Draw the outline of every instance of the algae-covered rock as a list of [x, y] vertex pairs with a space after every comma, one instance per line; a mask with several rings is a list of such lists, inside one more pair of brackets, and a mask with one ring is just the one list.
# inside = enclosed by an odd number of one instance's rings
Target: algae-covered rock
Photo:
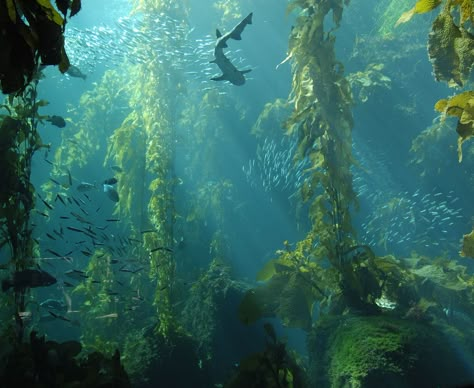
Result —
[[381, 316], [363, 317], [346, 316], [322, 320], [309, 335], [309, 350], [311, 354], [310, 376], [313, 386], [324, 387], [381, 387], [415, 387], [451, 386], [474, 381], [474, 371], [470, 369], [466, 360], [470, 358], [472, 363], [472, 354], [460, 351], [460, 342], [455, 344], [455, 338], [450, 338], [433, 326], [422, 323]]
[[156, 387], [179, 388], [183, 387], [206, 388], [210, 386], [208, 366], [205, 361], [199, 358], [197, 350], [198, 344], [196, 340], [180, 329], [170, 331], [166, 337], [159, 333], [156, 326], [152, 326], [143, 330], [140, 336], [132, 335], [127, 338], [125, 350], [124, 364], [129, 372], [133, 385], [141, 388]]

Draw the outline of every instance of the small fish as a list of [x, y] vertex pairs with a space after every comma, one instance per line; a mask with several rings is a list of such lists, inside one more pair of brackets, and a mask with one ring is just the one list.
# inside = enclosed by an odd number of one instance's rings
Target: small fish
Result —
[[50, 249], [46, 249], [46, 251], [54, 255], [54, 256], [62, 258], [64, 256], [62, 255], [57, 252]]
[[64, 128], [66, 126], [66, 122], [63, 117], [55, 115], [51, 115], [53, 116], [49, 116], [45, 119], [53, 125], [60, 128]]
[[106, 185], [113, 185], [117, 183], [119, 181], [114, 177], [112, 178], [110, 178], [103, 181], [103, 184]]
[[115, 202], [119, 202], [119, 196], [117, 191], [112, 186], [108, 184], [104, 184], [103, 187], [104, 188], [104, 192], [111, 201]]
[[60, 182], [52, 178], [49, 178], [50, 180], [51, 181], [57, 185], [60, 186], [61, 185]]
[[112, 313], [110, 314], [98, 316], [95, 318], [98, 319], [115, 318], [119, 317], [118, 316], [118, 314], [116, 313]]
[[55, 313], [51, 311], [48, 311], [53, 317], [59, 319], [69, 322], [71, 322], [71, 320], [61, 315]]
[[112, 170], [117, 172], [120, 173], [123, 171], [121, 167], [117, 165], [113, 165], [115, 166], [111, 166], [111, 168]]
[[64, 200], [60, 195], [61, 194], [57, 194], [56, 196], [56, 200], [59, 199], [61, 203], [65, 206], [66, 206], [66, 204]]
[[46, 300], [40, 303], [40, 307], [50, 310], [53, 310], [59, 312], [66, 312], [67, 310], [67, 305], [62, 301], [54, 299], [46, 299]]
[[72, 181], [72, 177], [69, 169], [67, 169], [68, 179], [68, 183], [69, 187], [71, 187], [73, 183]]
[[67, 226], [66, 228], [69, 230], [80, 233], [84, 233], [84, 231], [80, 229], [73, 227]]
[[162, 250], [172, 253], [174, 251], [170, 248], [166, 247], [157, 247], [150, 250], [151, 253]]
[[109, 222], [118, 222], [121, 220], [119, 219], [107, 219], [104, 221]]
[[53, 210], [53, 208], [47, 201], [43, 199], [39, 193], [37, 193], [37, 194], [40, 199], [48, 209]]
[[2, 290], [6, 291], [12, 287], [17, 291], [22, 290], [28, 288], [32, 288], [49, 286], [54, 284], [58, 281], [52, 275], [45, 271], [37, 269], [27, 269], [15, 272], [12, 279], [4, 279], [2, 282]]
[[78, 280], [83, 280], [88, 278], [89, 276], [83, 271], [73, 269], [65, 272], [65, 275], [73, 279]]
[[66, 74], [72, 77], [76, 78], [80, 78], [84, 80], [86, 80], [86, 78], [87, 76], [76, 66], [70, 64], [66, 72]]
[[82, 182], [75, 188], [80, 192], [84, 192], [96, 189], [97, 188], [95, 184], [93, 184], [86, 182]]
[[143, 230], [140, 232], [141, 234], [152, 233], [157, 233], [157, 231], [153, 229], [146, 229], [148, 230]]

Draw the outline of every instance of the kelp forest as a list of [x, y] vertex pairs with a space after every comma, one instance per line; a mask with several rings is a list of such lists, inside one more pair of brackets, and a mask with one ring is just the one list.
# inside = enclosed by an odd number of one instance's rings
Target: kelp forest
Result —
[[380, 387], [466, 386], [474, 383], [474, 167], [474, 5], [472, 0], [387, 0], [367, 3], [361, 0], [215, 0], [115, 0], [105, 3], [88, 0], [0, 0], [0, 210], [0, 387]]

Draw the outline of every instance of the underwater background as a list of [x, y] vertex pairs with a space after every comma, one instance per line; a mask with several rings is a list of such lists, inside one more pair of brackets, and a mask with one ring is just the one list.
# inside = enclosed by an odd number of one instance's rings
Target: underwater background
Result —
[[[61, 61], [45, 67], [36, 62], [27, 84], [10, 91], [2, 84], [5, 100], [0, 106], [1, 195], [0, 202], [1, 351], [0, 386], [273, 387], [423, 387], [474, 384], [474, 147], [474, 100], [472, 69], [474, 61], [474, 8], [471, 1], [388, 0], [378, 1], [257, 0], [69, 1], [67, 7], [82, 4], [77, 15], [67, 17]], [[219, 49], [239, 71], [246, 70], [244, 85], [220, 80]], [[59, 24], [61, 2], [37, 1], [49, 21]], [[21, 20], [20, 3], [5, 0], [0, 7], [0, 21], [13, 20], [11, 3]], [[220, 37], [253, 15], [241, 29], [241, 40], [224, 36], [225, 49], [219, 48]]]

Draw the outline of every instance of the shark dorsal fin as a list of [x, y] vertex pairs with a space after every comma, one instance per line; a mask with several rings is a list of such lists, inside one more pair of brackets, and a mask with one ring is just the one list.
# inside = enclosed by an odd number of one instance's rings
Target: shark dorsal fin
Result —
[[216, 36], [218, 40], [220, 37], [222, 37], [222, 33], [218, 30], [220, 29], [216, 29]]

